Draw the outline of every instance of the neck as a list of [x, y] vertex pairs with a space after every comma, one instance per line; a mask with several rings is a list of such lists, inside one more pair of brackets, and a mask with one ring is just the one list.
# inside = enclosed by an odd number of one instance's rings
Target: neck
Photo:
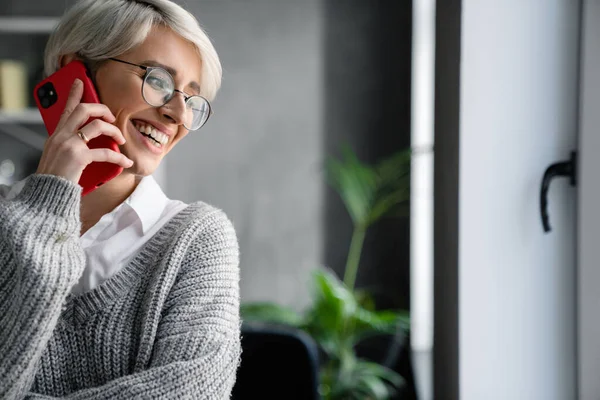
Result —
[[85, 196], [81, 200], [81, 216], [82, 230], [81, 235], [98, 222], [102, 216], [110, 212], [127, 199], [133, 192], [143, 177], [123, 171], [123, 173]]

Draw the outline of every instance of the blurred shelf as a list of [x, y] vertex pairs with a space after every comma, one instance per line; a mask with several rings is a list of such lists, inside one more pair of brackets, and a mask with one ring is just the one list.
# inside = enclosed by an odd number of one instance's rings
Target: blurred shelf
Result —
[[12, 111], [0, 110], [0, 133], [6, 134], [23, 143], [37, 150], [43, 151], [46, 138], [48, 137], [22, 124], [41, 124], [43, 121], [37, 109], [32, 108], [21, 111]]
[[51, 33], [56, 25], [57, 25], [59, 20], [58, 18], [42, 17], [0, 17], [0, 33], [17, 33], [26, 34], [30, 33], [47, 34]]
[[41, 124], [43, 121], [40, 114], [39, 110], [36, 108], [30, 108], [23, 110], [18, 111], [6, 110], [2, 110], [0, 107], [0, 123], [13, 123], [36, 124]]

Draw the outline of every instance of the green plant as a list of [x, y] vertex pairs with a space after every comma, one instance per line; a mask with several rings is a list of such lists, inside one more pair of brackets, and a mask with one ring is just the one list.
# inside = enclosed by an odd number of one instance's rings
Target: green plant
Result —
[[289, 308], [270, 302], [242, 304], [241, 311], [244, 320], [288, 325], [304, 330], [312, 336], [327, 356], [320, 370], [322, 396], [327, 400], [346, 399], [387, 399], [403, 382], [402, 377], [384, 366], [357, 358], [355, 350], [356, 345], [370, 336], [384, 334], [394, 334], [398, 330], [408, 331], [409, 327], [409, 316], [407, 312], [387, 310], [376, 310], [373, 300], [368, 292], [354, 289], [364, 241], [368, 228], [374, 223], [385, 217], [406, 215], [409, 196], [410, 172], [410, 151], [402, 151], [384, 160], [375, 166], [369, 166], [361, 162], [347, 145], [343, 150], [341, 161], [331, 157], [326, 162], [327, 181], [340, 196], [353, 222], [353, 233], [342, 282], [334, 273], [326, 269], [315, 270], [312, 275], [312, 303], [302, 314]]

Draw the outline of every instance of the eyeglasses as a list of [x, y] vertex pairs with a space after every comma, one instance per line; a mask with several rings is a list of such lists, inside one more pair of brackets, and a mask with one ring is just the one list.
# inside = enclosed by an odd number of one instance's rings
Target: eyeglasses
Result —
[[163, 68], [144, 66], [121, 60], [114, 58], [109, 58], [110, 60], [138, 67], [145, 71], [142, 86], [142, 95], [145, 101], [150, 105], [154, 107], [161, 107], [168, 103], [175, 95], [176, 92], [182, 94], [185, 100], [186, 110], [184, 117], [183, 125], [189, 130], [198, 130], [204, 125], [212, 113], [211, 105], [208, 100], [201, 96], [197, 95], [190, 96], [179, 90], [175, 89], [175, 82], [173, 76]]

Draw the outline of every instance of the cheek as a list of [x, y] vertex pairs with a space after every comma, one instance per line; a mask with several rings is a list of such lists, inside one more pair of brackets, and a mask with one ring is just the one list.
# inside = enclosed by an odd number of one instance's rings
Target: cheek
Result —
[[146, 104], [142, 98], [140, 86], [134, 84], [133, 80], [129, 79], [130, 80], [105, 79], [98, 88], [98, 93], [102, 103], [108, 106], [114, 114], [120, 114], [128, 111], [133, 112]]
[[102, 102], [107, 105], [114, 113], [116, 112], [120, 113], [129, 111], [129, 113], [137, 111], [146, 104], [140, 94], [133, 90], [124, 90], [120, 89], [120, 90], [111, 91], [107, 93], [106, 100]]
[[174, 139], [173, 144], [174, 145], [185, 138], [189, 133], [186, 129], [180, 128], [177, 133]]

